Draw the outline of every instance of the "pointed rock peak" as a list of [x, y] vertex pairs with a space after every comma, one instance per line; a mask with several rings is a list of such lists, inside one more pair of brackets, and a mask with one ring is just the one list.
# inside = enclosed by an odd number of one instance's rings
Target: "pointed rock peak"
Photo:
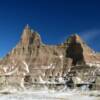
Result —
[[24, 29], [22, 35], [21, 40], [23, 44], [27, 44], [29, 40], [29, 39], [32, 35], [31, 29], [30, 28], [28, 24], [27, 24]]
[[72, 35], [68, 38], [67, 42], [70, 43], [82, 42], [82, 41], [81, 37], [77, 34], [76, 33]]
[[80, 39], [80, 36], [76, 33], [71, 36], [77, 38], [75, 39]]
[[23, 32], [22, 36], [26, 35], [30, 35], [31, 31], [31, 29], [28, 24], [27, 24], [24, 29]]
[[36, 40], [41, 41], [41, 37], [40, 37], [39, 33], [35, 32], [34, 30], [30, 28], [28, 24], [27, 24], [24, 29], [22, 35], [21, 39], [21, 43], [24, 45], [29, 45], [35, 43], [35, 41], [38, 41]]

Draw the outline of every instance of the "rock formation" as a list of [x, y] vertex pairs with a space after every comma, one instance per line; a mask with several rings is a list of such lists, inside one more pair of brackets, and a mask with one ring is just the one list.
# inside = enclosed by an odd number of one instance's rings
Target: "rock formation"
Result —
[[[63, 85], [67, 85], [73, 78], [73, 81], [76, 85], [84, 83], [89, 82], [89, 79], [96, 82], [96, 80], [97, 76], [99, 81], [100, 60], [100, 54], [95, 53], [92, 49], [88, 47], [84, 41], [76, 34], [71, 35], [63, 44], [50, 46], [48, 45], [43, 44], [43, 43], [40, 36], [38, 32], [34, 31], [27, 25], [23, 31], [21, 38], [17, 45], [13, 48], [11, 52], [8, 53], [5, 57], [0, 60], [0, 85], [1, 89], [5, 87], [5, 86], [9, 86], [20, 87], [24, 89], [28, 87], [34, 86], [32, 85], [35, 84], [34, 87], [35, 87], [40, 84], [44, 86], [48, 86], [48, 84], [52, 84], [59, 85], [57, 84]], [[70, 80], [70, 81], [67, 80], [71, 79]]]

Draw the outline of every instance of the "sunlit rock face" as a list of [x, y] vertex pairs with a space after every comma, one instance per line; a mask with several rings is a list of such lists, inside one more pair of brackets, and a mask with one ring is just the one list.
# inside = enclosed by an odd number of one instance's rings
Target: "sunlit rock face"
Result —
[[28, 45], [33, 45], [40, 46], [41, 42], [41, 39], [39, 34], [31, 29], [28, 25], [27, 25], [23, 31], [21, 39], [20, 43], [21, 41], [21, 45], [25, 46], [27, 45], [30, 46]]
[[[50, 87], [54, 87], [58, 84], [60, 84], [62, 86], [67, 85], [67, 83], [73, 81], [72, 83], [74, 84], [74, 80], [76, 83], [77, 77], [81, 79], [80, 84], [83, 82], [84, 84], [84, 80], [87, 80], [85, 76], [85, 74], [89, 76], [94, 76], [98, 75], [99, 72], [100, 71], [95, 69], [99, 69], [100, 65], [100, 54], [96, 54], [93, 50], [89, 48], [83, 40], [76, 34], [73, 35], [68, 38], [63, 44], [59, 45], [51, 45], [51, 46], [43, 44], [43, 43], [39, 34], [35, 31], [34, 31], [27, 25], [24, 29], [20, 40], [16, 46], [12, 50], [12, 51], [7, 54], [0, 62], [0, 74], [1, 76], [0, 83], [2, 87], [6, 86], [11, 85], [11, 86], [20, 87], [24, 89], [27, 87], [32, 86], [32, 84], [40, 84], [45, 87], [46, 86], [48, 86], [48, 84], [56, 84]], [[93, 73], [94, 69], [96, 71]], [[84, 78], [80, 76], [84, 76], [85, 78]], [[68, 77], [70, 76], [71, 78]]]

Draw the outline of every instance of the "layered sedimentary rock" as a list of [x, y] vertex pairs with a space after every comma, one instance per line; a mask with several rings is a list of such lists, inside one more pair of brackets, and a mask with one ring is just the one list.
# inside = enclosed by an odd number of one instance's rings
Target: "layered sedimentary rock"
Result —
[[[23, 31], [21, 38], [17, 45], [12, 50], [12, 51], [7, 54], [0, 62], [0, 85], [3, 87], [7, 85], [15, 86], [19, 87], [26, 88], [26, 86], [30, 86], [33, 84], [46, 84], [44, 85], [51, 84], [62, 84], [66, 85], [68, 82], [69, 77], [72, 77], [70, 78], [76, 83], [74, 84], [87, 82], [90, 77], [91, 77], [93, 81], [95, 80], [96, 82], [96, 77], [99, 76], [100, 62], [100, 54], [95, 53], [92, 49], [88, 47], [84, 41], [76, 34], [71, 35], [63, 44], [59, 45], [51, 45], [53, 46], [46, 45], [43, 43], [41, 38], [38, 32], [34, 31], [27, 25]], [[95, 69], [95, 73], [94, 71]]]

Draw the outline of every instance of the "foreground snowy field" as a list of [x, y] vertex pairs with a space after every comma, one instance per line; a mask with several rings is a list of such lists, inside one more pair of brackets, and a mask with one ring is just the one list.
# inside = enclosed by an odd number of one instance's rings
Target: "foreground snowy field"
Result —
[[37, 91], [31, 92], [27, 91], [29, 92], [21, 92], [10, 94], [0, 94], [0, 100], [100, 100], [100, 96], [99, 98], [100, 95], [97, 93], [100, 93], [96, 91], [90, 92], [86, 92], [72, 91], [61, 92], [49, 91]]

